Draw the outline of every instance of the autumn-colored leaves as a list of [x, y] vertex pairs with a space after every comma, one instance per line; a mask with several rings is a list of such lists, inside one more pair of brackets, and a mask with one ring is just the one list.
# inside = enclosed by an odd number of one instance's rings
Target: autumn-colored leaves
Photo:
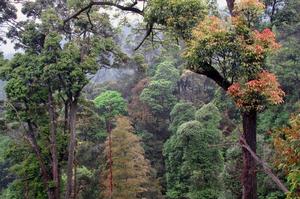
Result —
[[266, 104], [279, 104], [283, 102], [284, 92], [280, 88], [280, 86], [275, 75], [271, 73], [266, 71], [262, 71], [262, 72], [258, 74], [258, 78], [253, 80], [249, 81], [243, 85], [239, 83], [233, 83], [229, 88], [227, 92], [230, 96], [232, 96], [236, 103], [238, 107], [246, 110], [251, 109], [262, 110]]
[[205, 65], [209, 64], [217, 68], [220, 73], [229, 81], [233, 82], [228, 90], [228, 94], [233, 97], [238, 107], [244, 110], [262, 110], [266, 104], [278, 104], [283, 102], [284, 93], [281, 89], [275, 75], [267, 71], [265, 65], [265, 57], [279, 48], [281, 44], [277, 44], [275, 35], [271, 30], [267, 28], [260, 31], [255, 28], [254, 23], [261, 15], [264, 9], [264, 5], [259, 0], [240, 0], [235, 4], [234, 16], [229, 17], [227, 21], [214, 16], [208, 16], [195, 27], [192, 32], [192, 37], [188, 42], [188, 47], [184, 54], [191, 66]]

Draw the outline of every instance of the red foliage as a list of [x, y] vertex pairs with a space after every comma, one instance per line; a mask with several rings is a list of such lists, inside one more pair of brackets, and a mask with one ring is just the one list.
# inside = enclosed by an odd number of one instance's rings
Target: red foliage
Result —
[[277, 43], [276, 40], [275, 34], [268, 28], [267, 28], [260, 32], [256, 30], [253, 33], [253, 37], [256, 44], [257, 45], [261, 46], [261, 48], [269, 49], [270, 50], [274, 50], [280, 48], [280, 44]]
[[[259, 73], [257, 79], [249, 81], [243, 86], [240, 85], [240, 83], [235, 83], [230, 86], [227, 91], [229, 95], [233, 97], [236, 103], [239, 108], [251, 108], [260, 109], [265, 103], [274, 104], [279, 104], [283, 102], [283, 98], [285, 94], [281, 89], [279, 84], [275, 75], [266, 71], [261, 71], [263, 72]], [[257, 95], [264, 96], [260, 101]]]

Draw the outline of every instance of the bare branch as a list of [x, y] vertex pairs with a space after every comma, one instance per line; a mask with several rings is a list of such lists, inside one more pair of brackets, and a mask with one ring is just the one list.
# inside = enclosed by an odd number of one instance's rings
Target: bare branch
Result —
[[147, 30], [144, 37], [137, 47], [134, 49], [135, 51], [139, 49], [145, 41], [150, 35], [152, 33], [154, 24], [152, 23], [148, 24], [147, 25]]
[[108, 1], [101, 1], [99, 2], [95, 1], [91, 1], [88, 5], [82, 8], [64, 20], [64, 23], [66, 23], [70, 21], [72, 19], [77, 17], [82, 13], [94, 6], [108, 6], [115, 7], [121, 10], [126, 11], [132, 12], [137, 14], [144, 15], [144, 12], [141, 10], [135, 7], [134, 7], [137, 3], [137, 1], [136, 1], [132, 4], [128, 6], [125, 6]]
[[91, 30], [92, 30], [94, 26], [91, 20], [90, 16], [90, 12], [92, 7], [90, 7], [87, 12], [87, 14], [88, 20], [91, 26]]

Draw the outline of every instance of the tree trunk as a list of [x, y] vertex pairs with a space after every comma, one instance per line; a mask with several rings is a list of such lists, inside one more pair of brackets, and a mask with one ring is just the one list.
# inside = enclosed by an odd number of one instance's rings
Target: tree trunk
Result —
[[231, 16], [233, 16], [234, 12], [233, 14], [235, 0], [226, 0], [227, 6]]
[[31, 122], [29, 121], [27, 121], [28, 126], [27, 139], [29, 142], [32, 148], [33, 149], [40, 166], [41, 169], [42, 179], [44, 186], [47, 191], [48, 199], [56, 199], [55, 197], [54, 190], [48, 186], [51, 179], [48, 173], [47, 168], [42, 156], [40, 148], [37, 143], [37, 141], [35, 135], [33, 126]]
[[69, 112], [70, 116], [69, 116], [70, 136], [69, 141], [68, 154], [67, 173], [67, 179], [66, 190], [65, 199], [70, 199], [74, 198], [74, 174], [73, 170], [74, 162], [75, 151], [76, 141], [76, 115], [78, 106], [76, 100], [70, 103], [70, 107]]
[[[256, 167], [256, 162], [249, 151], [247, 149], [243, 148], [243, 168], [242, 177], [243, 195], [242, 199], [257, 199], [257, 188]], [[257, 112], [254, 110], [248, 112], [244, 112], [242, 116], [243, 118], [243, 136], [245, 140], [253, 152], [256, 153], [256, 130]]]
[[110, 199], [112, 198], [113, 188], [113, 172], [112, 165], [113, 167], [112, 154], [112, 140], [111, 129], [111, 125], [110, 121], [107, 121], [107, 131], [109, 134], [109, 163], [110, 173], [109, 180], [110, 184], [109, 191], [109, 195]]
[[52, 175], [53, 181], [55, 185], [53, 188], [54, 189], [55, 199], [59, 199], [60, 197], [60, 182], [59, 169], [57, 153], [57, 144], [56, 140], [57, 132], [57, 124], [56, 119], [57, 119], [55, 111], [55, 106], [54, 104], [51, 90], [49, 89], [50, 90], [48, 96], [48, 108], [50, 120], [50, 149], [52, 160], [51, 164], [52, 170]]
[[64, 107], [64, 134], [66, 134], [69, 129], [69, 118], [68, 120], [69, 114], [69, 100], [66, 100], [64, 104], [65, 104]]

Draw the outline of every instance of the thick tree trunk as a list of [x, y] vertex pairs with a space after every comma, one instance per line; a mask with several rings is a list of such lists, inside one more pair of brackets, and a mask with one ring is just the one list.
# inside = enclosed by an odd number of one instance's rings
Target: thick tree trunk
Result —
[[[256, 162], [255, 160], [249, 151], [245, 148], [243, 148], [243, 170], [242, 177], [243, 195], [242, 199], [257, 199], [257, 187], [256, 168]], [[242, 116], [243, 118], [243, 136], [245, 140], [253, 152], [256, 153], [256, 130], [257, 112], [253, 110], [248, 112], [244, 112]]]
[[69, 118], [70, 134], [68, 151], [68, 155], [67, 172], [67, 181], [66, 190], [65, 199], [70, 199], [74, 198], [74, 173], [73, 169], [74, 163], [75, 154], [76, 138], [76, 116], [78, 105], [77, 106], [77, 101], [74, 101], [70, 103], [69, 115], [70, 114]]
[[50, 120], [50, 149], [52, 160], [51, 164], [52, 170], [52, 175], [53, 181], [55, 185], [53, 188], [54, 189], [55, 199], [59, 199], [60, 197], [60, 182], [59, 169], [57, 153], [57, 144], [56, 140], [57, 132], [57, 124], [56, 119], [57, 119], [55, 111], [55, 106], [53, 101], [52, 92], [49, 92], [48, 97], [48, 108]]

